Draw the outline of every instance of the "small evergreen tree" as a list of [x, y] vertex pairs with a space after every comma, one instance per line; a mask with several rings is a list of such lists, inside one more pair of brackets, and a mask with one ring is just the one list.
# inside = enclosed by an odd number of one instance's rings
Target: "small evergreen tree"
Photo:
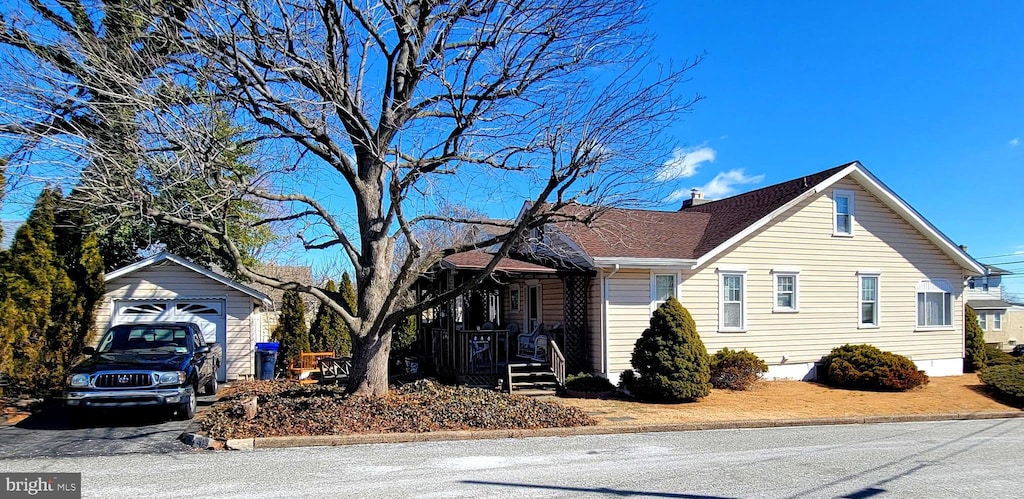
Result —
[[[348, 329], [337, 312], [326, 305], [320, 305], [309, 331], [311, 350], [320, 352], [333, 351], [337, 357], [351, 357], [351, 336]], [[337, 287], [334, 281], [328, 281], [324, 289], [329, 295], [337, 294]]]
[[66, 371], [77, 359], [93, 331], [94, 311], [105, 290], [102, 271], [103, 264], [97, 248], [97, 238], [89, 229], [85, 214], [62, 209], [63, 200], [59, 189], [44, 188], [28, 220], [18, 231], [11, 249], [0, 258], [0, 278], [3, 282], [0, 298], [0, 370], [7, 372], [16, 383], [16, 392], [44, 395], [61, 389]]
[[55, 260], [53, 231], [55, 212], [60, 194], [46, 187], [37, 199], [27, 221], [17, 230], [11, 247], [4, 256], [0, 277], [5, 294], [0, 317], [0, 371], [5, 371], [10, 378], [16, 392], [39, 393], [45, 386], [48, 375], [42, 365], [46, 351], [46, 331], [49, 324], [53, 290], [55, 280], [61, 288], [66, 284], [58, 274], [58, 270], [54, 265]]
[[280, 343], [277, 361], [278, 369], [286, 369], [291, 362], [298, 357], [300, 353], [310, 351], [309, 331], [306, 323], [304, 306], [300, 294], [294, 290], [288, 290], [283, 294], [281, 310], [278, 323], [272, 332], [272, 339]]
[[624, 386], [638, 397], [651, 400], [672, 401], [692, 401], [710, 394], [710, 358], [704, 345], [697, 332], [695, 324], [690, 314], [676, 299], [670, 298], [655, 311], [650, 321], [650, 326], [637, 341], [632, 356], [632, 364], [638, 376], [629, 371], [623, 375]]
[[965, 347], [964, 372], [974, 372], [982, 369], [986, 366], [987, 356], [985, 349], [984, 334], [978, 322], [978, 318], [974, 310], [969, 306], [965, 306], [965, 314], [964, 318], [965, 328]]

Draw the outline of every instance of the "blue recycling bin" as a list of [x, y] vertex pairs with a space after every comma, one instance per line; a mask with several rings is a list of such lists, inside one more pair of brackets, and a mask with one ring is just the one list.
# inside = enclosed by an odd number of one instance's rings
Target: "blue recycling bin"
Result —
[[270, 380], [274, 379], [276, 360], [279, 347], [279, 342], [258, 342], [256, 346], [257, 365], [259, 366], [259, 370], [256, 377], [261, 380]]

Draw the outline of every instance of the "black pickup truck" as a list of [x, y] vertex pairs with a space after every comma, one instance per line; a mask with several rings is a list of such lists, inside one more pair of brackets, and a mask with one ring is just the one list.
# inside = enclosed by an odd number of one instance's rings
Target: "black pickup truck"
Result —
[[217, 375], [221, 360], [221, 346], [216, 343], [206, 343], [199, 326], [189, 323], [141, 323], [112, 326], [103, 336], [95, 348], [86, 347], [83, 352], [90, 357], [75, 366], [68, 377], [63, 403], [70, 412], [84, 417], [89, 409], [106, 408], [160, 406], [174, 409], [180, 419], [191, 419], [196, 413], [198, 390], [202, 387], [207, 394], [216, 394], [218, 387]]

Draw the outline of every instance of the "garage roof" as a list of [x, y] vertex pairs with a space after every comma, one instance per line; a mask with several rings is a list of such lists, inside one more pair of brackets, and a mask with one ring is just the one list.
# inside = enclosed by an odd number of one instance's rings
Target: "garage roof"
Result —
[[269, 309], [273, 307], [273, 303], [267, 295], [252, 288], [197, 264], [183, 257], [167, 252], [162, 252], [132, 264], [107, 273], [104, 278], [108, 282], [151, 266], [166, 261], [172, 262], [237, 290], [250, 296]]

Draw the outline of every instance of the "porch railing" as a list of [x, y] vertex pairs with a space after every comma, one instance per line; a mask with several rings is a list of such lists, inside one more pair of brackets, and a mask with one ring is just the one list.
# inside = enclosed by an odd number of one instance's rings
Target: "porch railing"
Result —
[[498, 379], [505, 373], [508, 362], [509, 339], [507, 330], [461, 330], [451, 331], [444, 329], [433, 329], [434, 355], [434, 362], [440, 374], [454, 377], [456, 382], [477, 386], [497, 385]]
[[559, 348], [557, 343], [553, 339], [550, 343], [550, 364], [558, 385], [560, 387], [565, 387], [566, 371], [565, 358]]

